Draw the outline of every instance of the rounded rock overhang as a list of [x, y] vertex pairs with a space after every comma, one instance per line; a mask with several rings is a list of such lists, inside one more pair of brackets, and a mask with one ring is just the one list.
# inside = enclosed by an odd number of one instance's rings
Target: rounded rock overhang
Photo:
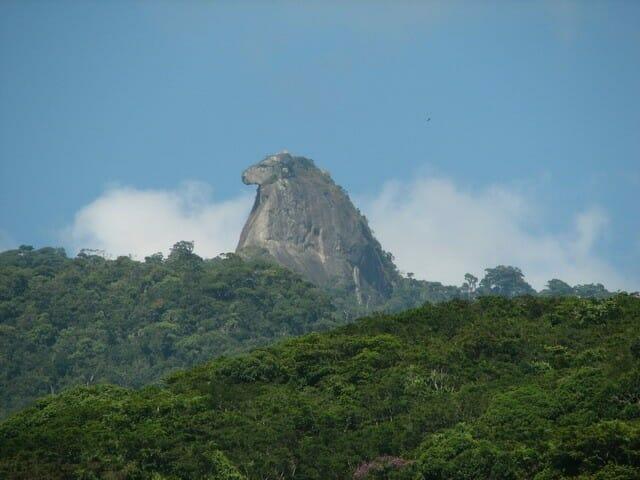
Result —
[[246, 169], [242, 174], [242, 182], [248, 185], [264, 185], [272, 183], [279, 179], [292, 177], [302, 167], [313, 165], [312, 161], [303, 157], [295, 157], [287, 152], [282, 152], [277, 154], [268, 156], [260, 162]]

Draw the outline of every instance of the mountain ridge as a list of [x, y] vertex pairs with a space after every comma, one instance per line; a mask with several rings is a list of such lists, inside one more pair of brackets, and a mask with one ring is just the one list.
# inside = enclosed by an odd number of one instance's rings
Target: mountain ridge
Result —
[[132, 390], [106, 385], [74, 388], [45, 398], [0, 424], [0, 475], [9, 478], [130, 478], [153, 479], [205, 478], [217, 479], [389, 479], [399, 480], [538, 479], [633, 480], [640, 476], [640, 368], [640, 299], [622, 293], [607, 300], [527, 297], [512, 298], [484, 297], [472, 302], [457, 300], [422, 307], [393, 315], [376, 314], [330, 332], [311, 334], [237, 356], [224, 357], [170, 376], [165, 385]]

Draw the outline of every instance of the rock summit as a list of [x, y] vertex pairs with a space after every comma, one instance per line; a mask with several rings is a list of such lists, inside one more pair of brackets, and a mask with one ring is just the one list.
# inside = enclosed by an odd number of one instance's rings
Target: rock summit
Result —
[[244, 256], [267, 255], [280, 264], [297, 272], [315, 284], [330, 288], [343, 288], [354, 293], [361, 304], [375, 304], [389, 295], [397, 272], [390, 255], [384, 252], [372, 233], [365, 218], [353, 204], [345, 190], [336, 184], [328, 173], [316, 167], [312, 160], [284, 152], [267, 157], [244, 171], [241, 178], [245, 184], [258, 186], [255, 202], [241, 235], [236, 252]]

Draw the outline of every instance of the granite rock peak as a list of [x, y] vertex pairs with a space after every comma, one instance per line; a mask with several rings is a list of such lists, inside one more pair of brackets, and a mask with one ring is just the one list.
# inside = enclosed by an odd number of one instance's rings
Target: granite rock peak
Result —
[[242, 179], [245, 184], [258, 186], [254, 205], [241, 234], [236, 252], [243, 256], [266, 255], [318, 285], [330, 288], [344, 288], [353, 292], [361, 304], [372, 305], [384, 299], [391, 293], [397, 273], [390, 254], [383, 251], [379, 243], [374, 237], [366, 219], [353, 204], [345, 190], [334, 183], [328, 172], [321, 170], [308, 158], [290, 155], [287, 151], [265, 157], [267, 158], [243, 171]]

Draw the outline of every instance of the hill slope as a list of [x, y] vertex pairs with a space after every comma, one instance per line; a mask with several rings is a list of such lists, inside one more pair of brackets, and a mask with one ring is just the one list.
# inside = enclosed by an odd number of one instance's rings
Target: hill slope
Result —
[[81, 255], [73, 259], [67, 257], [63, 250], [50, 248], [34, 250], [27, 247], [0, 253], [0, 413], [1, 417], [41, 396], [72, 385], [108, 382], [126, 386], [138, 387], [158, 380], [173, 370], [201, 363], [219, 355], [244, 350], [282, 338], [336, 325], [333, 309], [327, 296], [294, 274], [273, 264], [257, 261], [246, 262], [234, 255], [205, 261], [191, 252], [192, 244], [183, 242], [176, 245], [167, 260], [157, 256], [148, 257], [145, 262], [136, 262], [124, 256], [110, 261], [98, 256]]
[[235, 357], [221, 358], [170, 378], [165, 387], [149, 387], [136, 392], [108, 386], [80, 387], [43, 400], [0, 424], [0, 474], [8, 478], [29, 478], [35, 468], [40, 478], [191, 478], [201, 476], [224, 479], [231, 469], [226, 459], [250, 479], [346, 479], [350, 478], [479, 479], [639, 478], [640, 468], [640, 299], [622, 294], [607, 300], [484, 297], [472, 303], [457, 301], [427, 306], [395, 315], [377, 315], [327, 333], [309, 335]]

